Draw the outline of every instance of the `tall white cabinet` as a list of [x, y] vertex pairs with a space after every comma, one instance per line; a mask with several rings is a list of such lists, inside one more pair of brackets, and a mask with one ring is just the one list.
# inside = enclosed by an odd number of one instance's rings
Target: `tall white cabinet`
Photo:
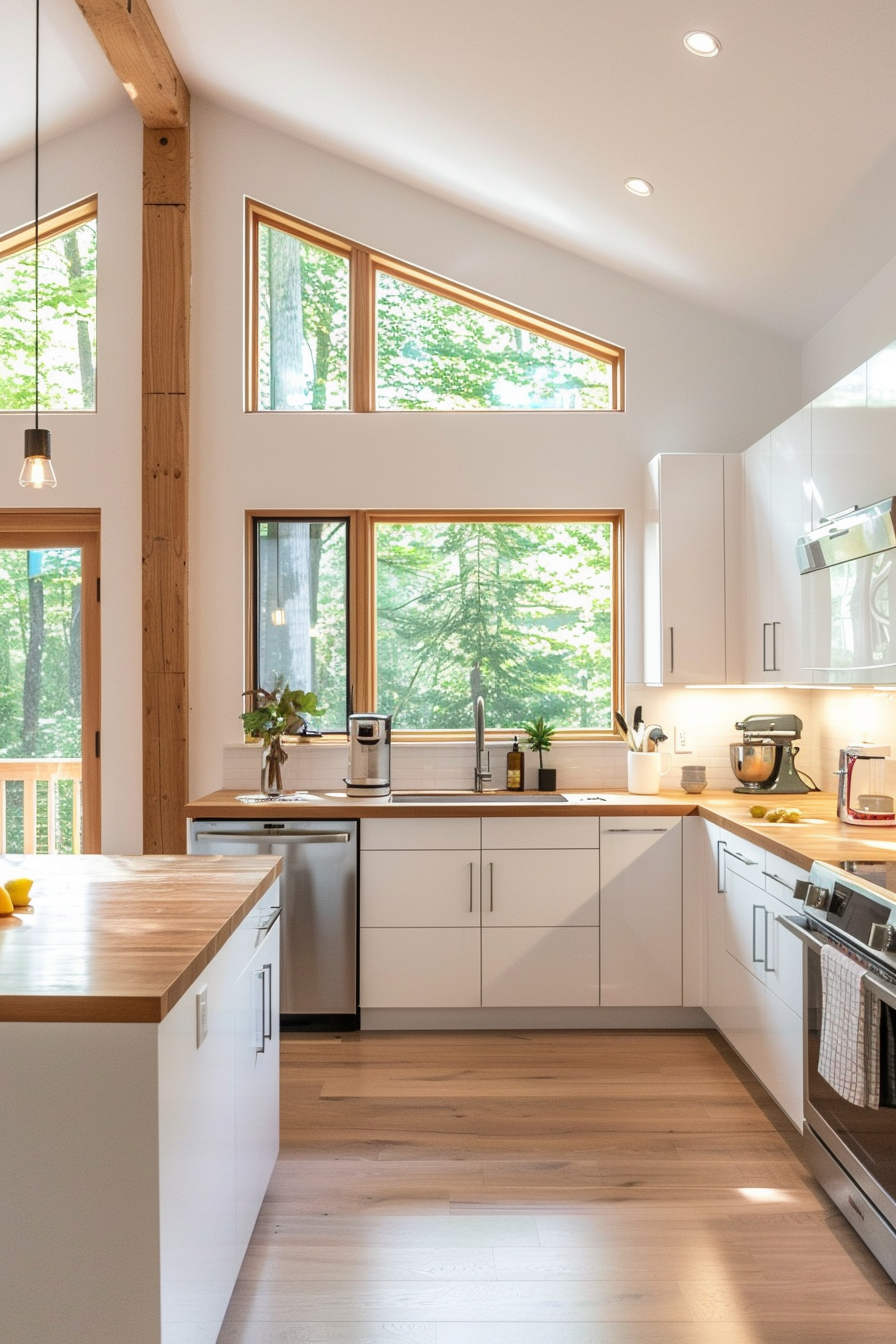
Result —
[[725, 618], [727, 610], [733, 605], [740, 580], [740, 521], [742, 490], [742, 457], [738, 454], [660, 454], [648, 466], [645, 506], [644, 679], [648, 684], [712, 684], [740, 678], [739, 629]]

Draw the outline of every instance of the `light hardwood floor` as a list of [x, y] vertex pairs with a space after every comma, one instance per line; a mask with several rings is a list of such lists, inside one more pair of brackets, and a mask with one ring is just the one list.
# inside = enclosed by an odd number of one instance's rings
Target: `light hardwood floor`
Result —
[[803, 1168], [796, 1132], [716, 1033], [506, 1033], [285, 1036], [282, 1047], [282, 1152], [219, 1338], [221, 1344], [704, 1344], [891, 1344], [896, 1338], [896, 1288]]

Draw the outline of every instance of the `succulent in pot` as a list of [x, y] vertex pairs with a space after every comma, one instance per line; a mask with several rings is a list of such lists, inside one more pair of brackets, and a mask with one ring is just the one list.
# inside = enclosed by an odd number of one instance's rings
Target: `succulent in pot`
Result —
[[263, 740], [261, 782], [261, 790], [274, 798], [282, 792], [282, 766], [288, 758], [281, 741], [283, 734], [303, 734], [307, 727], [307, 717], [318, 717], [325, 712], [324, 707], [318, 704], [316, 693], [282, 687], [278, 684], [270, 691], [259, 687], [244, 692], [245, 697], [252, 697], [254, 707], [240, 714], [245, 732], [253, 737], [259, 737]]

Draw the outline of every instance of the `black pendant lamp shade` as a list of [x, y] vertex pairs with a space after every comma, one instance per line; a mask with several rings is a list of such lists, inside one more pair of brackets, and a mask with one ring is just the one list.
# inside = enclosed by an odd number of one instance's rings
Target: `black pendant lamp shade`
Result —
[[34, 173], [34, 366], [35, 422], [34, 428], [25, 430], [25, 458], [19, 479], [20, 486], [34, 488], [56, 487], [56, 480], [51, 461], [50, 432], [39, 427], [39, 50], [40, 28], [40, 0], [35, 0], [35, 106]]

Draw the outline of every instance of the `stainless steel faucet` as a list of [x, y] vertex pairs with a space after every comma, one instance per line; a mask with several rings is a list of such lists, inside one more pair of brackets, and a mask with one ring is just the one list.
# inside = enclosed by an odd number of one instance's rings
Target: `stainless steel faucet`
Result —
[[479, 793], [483, 792], [483, 783], [491, 780], [489, 754], [485, 749], [485, 710], [484, 701], [482, 695], [476, 695], [474, 712], [476, 760], [474, 770], [474, 791]]

